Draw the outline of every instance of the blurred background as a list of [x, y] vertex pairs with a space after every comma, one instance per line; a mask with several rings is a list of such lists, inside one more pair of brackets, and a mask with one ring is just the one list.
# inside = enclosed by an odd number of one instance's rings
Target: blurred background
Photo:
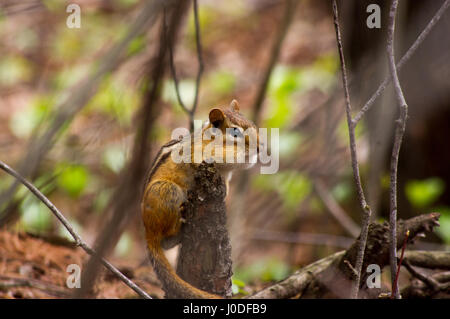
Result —
[[[81, 28], [68, 28], [66, 6], [72, 2], [60, 0], [0, 0], [0, 159], [23, 173], [62, 211], [85, 241], [93, 245], [118, 210], [125, 212], [107, 250], [112, 261], [155, 296], [162, 297], [162, 291], [148, 263], [138, 202], [145, 173], [160, 146], [170, 140], [172, 129], [189, 126], [189, 117], [179, 104], [169, 63], [159, 60], [162, 13], [138, 32], [132, 29], [148, 2], [141, 0], [78, 0], [81, 10]], [[349, 246], [359, 234], [361, 211], [356, 195], [350, 161], [343, 91], [330, 1], [294, 0], [198, 0], [198, 10], [203, 68], [195, 118], [205, 120], [211, 107], [228, 105], [233, 98], [239, 101], [242, 113], [256, 120], [260, 127], [280, 129], [280, 170], [274, 175], [260, 175], [258, 167], [234, 175], [227, 201], [229, 229], [233, 247], [234, 292], [245, 294], [282, 279], [301, 267]], [[434, 211], [441, 213], [440, 226], [434, 234], [408, 248], [417, 249], [448, 250], [450, 243], [450, 46], [450, 15], [447, 11], [399, 74], [409, 109], [407, 127], [399, 159], [398, 216], [403, 219]], [[18, 275], [64, 285], [67, 263], [86, 263], [88, 255], [70, 246], [71, 237], [46, 207], [4, 173], [0, 171], [0, 275]], [[388, 73], [385, 43], [389, 1], [347, 1], [339, 1], [344, 47], [349, 73], [351, 100], [355, 115], [375, 91]], [[363, 184], [375, 221], [384, 221], [389, 215], [389, 166], [397, 108], [392, 88], [388, 87], [356, 127], [357, 145]], [[173, 42], [173, 61], [178, 79], [180, 96], [188, 108], [194, 104], [198, 66], [195, 20], [190, 2], [181, 14]], [[400, 59], [444, 1], [400, 1], [396, 33], [396, 60]], [[97, 297], [126, 297], [134, 294], [123, 285], [103, 271], [96, 289]], [[49, 297], [41, 289], [17, 287], [0, 291], [2, 297]], [[375, 2], [381, 7], [381, 29], [368, 29], [366, 6]], [[138, 147], [143, 108], [151, 104], [148, 140]], [[117, 58], [111, 58], [114, 47], [129, 36], [128, 40]], [[144, 151], [140, 170], [135, 169], [135, 155]], [[60, 125], [50, 139], [43, 139], [56, 122]], [[167, 252], [175, 264], [177, 247]], [[59, 115], [69, 109], [70, 116], [61, 121]], [[150, 100], [150, 94], [156, 78], [158, 87]]]

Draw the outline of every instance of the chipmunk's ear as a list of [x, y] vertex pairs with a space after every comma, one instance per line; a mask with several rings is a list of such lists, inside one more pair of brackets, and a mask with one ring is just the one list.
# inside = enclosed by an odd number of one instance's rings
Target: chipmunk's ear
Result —
[[238, 100], [233, 99], [231, 103], [230, 102], [230, 107], [232, 111], [237, 112], [239, 112], [240, 109], [239, 104], [237, 101]]
[[221, 126], [225, 119], [225, 116], [222, 110], [217, 108], [215, 108], [211, 110], [209, 114], [209, 121], [213, 126], [217, 128]]

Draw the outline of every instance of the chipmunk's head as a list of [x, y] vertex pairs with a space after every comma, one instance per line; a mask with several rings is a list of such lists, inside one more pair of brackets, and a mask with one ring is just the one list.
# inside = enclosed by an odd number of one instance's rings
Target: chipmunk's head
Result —
[[[255, 164], [257, 159], [257, 155], [259, 151], [259, 137], [256, 125], [239, 112], [239, 105], [237, 101], [233, 100], [228, 108], [213, 108], [209, 114], [209, 120], [202, 130], [204, 138], [206, 137], [205, 148], [208, 147], [208, 150], [212, 150], [214, 159], [218, 166], [226, 170], [230, 170], [242, 168], [243, 169], [249, 168]], [[214, 135], [208, 142], [208, 136]], [[221, 154], [220, 147], [223, 150]]]

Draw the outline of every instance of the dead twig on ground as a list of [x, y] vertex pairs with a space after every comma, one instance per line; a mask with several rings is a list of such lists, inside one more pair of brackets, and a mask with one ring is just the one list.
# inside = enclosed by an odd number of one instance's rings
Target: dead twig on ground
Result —
[[74, 240], [76, 245], [80, 247], [93, 257], [98, 258], [102, 264], [130, 288], [134, 290], [138, 295], [146, 299], [151, 299], [150, 296], [122, 273], [113, 265], [105, 259], [98, 256], [96, 252], [87, 244], [82, 239], [76, 232], [66, 218], [50, 200], [44, 195], [32, 184], [5, 163], [0, 160], [0, 169], [1, 169], [18, 180], [22, 184], [30, 190], [40, 201], [46, 205], [59, 221], [60, 221], [70, 234]]

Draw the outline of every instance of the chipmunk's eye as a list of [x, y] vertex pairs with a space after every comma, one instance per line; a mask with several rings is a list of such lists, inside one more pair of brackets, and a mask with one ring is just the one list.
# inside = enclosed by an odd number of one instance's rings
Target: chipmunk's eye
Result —
[[232, 133], [231, 131], [233, 137], [241, 137], [243, 136], [241, 132], [238, 128], [234, 127], [232, 131]]

